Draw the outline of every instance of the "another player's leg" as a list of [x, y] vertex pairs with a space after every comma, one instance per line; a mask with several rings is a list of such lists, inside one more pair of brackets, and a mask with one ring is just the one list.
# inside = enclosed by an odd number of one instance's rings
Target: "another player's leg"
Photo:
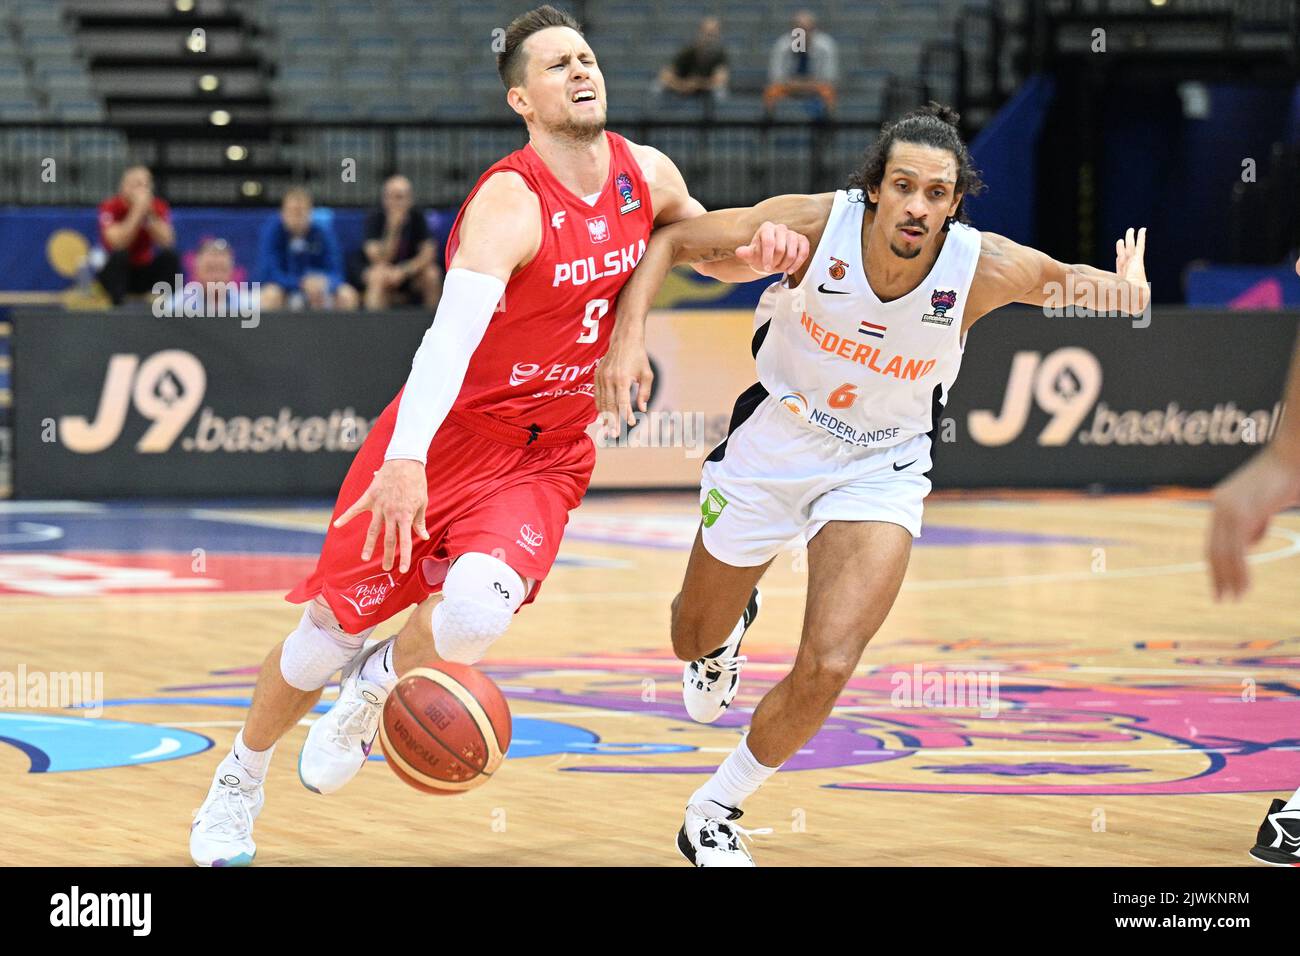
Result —
[[699, 866], [751, 866], [752, 860], [742, 838], [749, 832], [731, 822], [741, 816], [741, 804], [818, 732], [859, 662], [866, 645], [884, 621], [901, 586], [910, 554], [912, 535], [901, 526], [884, 522], [830, 522], [813, 537], [808, 547], [809, 573], [808, 597], [800, 646], [791, 672], [764, 697], [754, 713], [749, 733], [709, 779], [691, 796], [677, 844], [687, 859]]
[[200, 866], [238, 866], [250, 864], [257, 853], [251, 830], [264, 802], [263, 781], [277, 741], [312, 709], [329, 679], [357, 653], [369, 632], [347, 634], [322, 599], [308, 603], [296, 629], [268, 655], [261, 669], [248, 716], [229, 753], [218, 766], [205, 801], [195, 813], [189, 837], [192, 860]]
[[687, 711], [694, 720], [707, 723], [717, 720], [732, 703], [738, 690], [740, 671], [745, 659], [739, 652], [741, 640], [758, 615], [760, 599], [757, 583], [770, 564], [771, 558], [755, 566], [738, 567], [721, 561], [711, 555], [702, 543], [702, 531], [697, 534], [681, 591], [673, 600], [671, 630], [674, 653], [686, 663], [683, 674], [683, 698]]
[[299, 757], [299, 776], [306, 788], [321, 794], [333, 793], [352, 780], [365, 764], [377, 733], [384, 702], [402, 673], [434, 657], [462, 664], [476, 664], [506, 631], [513, 615], [528, 594], [528, 586], [512, 568], [494, 556], [471, 551], [456, 559], [442, 584], [442, 601], [424, 600], [397, 636], [368, 644], [343, 670], [338, 697], [333, 706], [312, 725]]

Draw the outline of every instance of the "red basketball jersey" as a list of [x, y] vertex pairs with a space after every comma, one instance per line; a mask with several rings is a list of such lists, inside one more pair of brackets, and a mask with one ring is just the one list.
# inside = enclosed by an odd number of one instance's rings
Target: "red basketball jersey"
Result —
[[510, 424], [547, 430], [588, 426], [595, 418], [594, 373], [598, 361], [607, 351], [617, 296], [644, 252], [654, 223], [649, 190], [627, 142], [617, 134], [605, 132], [611, 153], [609, 174], [595, 205], [590, 205], [559, 183], [530, 144], [496, 162], [482, 175], [459, 212], [448, 239], [445, 262], [451, 263], [458, 245], [458, 231], [465, 207], [489, 177], [506, 169], [521, 175], [541, 203], [542, 240], [536, 256], [509, 280], [500, 304], [471, 360], [454, 408], [488, 414]]

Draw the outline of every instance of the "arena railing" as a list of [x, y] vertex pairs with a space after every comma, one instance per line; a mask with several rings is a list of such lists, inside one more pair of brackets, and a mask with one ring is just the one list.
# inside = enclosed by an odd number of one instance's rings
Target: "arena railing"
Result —
[[[403, 172], [414, 180], [422, 203], [433, 206], [457, 206], [485, 168], [526, 141], [525, 130], [516, 119], [495, 120], [286, 122], [224, 125], [132, 125], [0, 122], [0, 203], [23, 205], [94, 205], [115, 191], [121, 170], [128, 163], [145, 163], [153, 169], [158, 193], [177, 205], [265, 205], [275, 203], [288, 185], [307, 185], [321, 204], [365, 206], [376, 202], [379, 183], [392, 172]], [[693, 193], [711, 208], [748, 204], [779, 193], [824, 191], [841, 186], [880, 127], [876, 122], [774, 120], [762, 122], [693, 116], [668, 119], [611, 120], [608, 128], [665, 151], [681, 169]]]

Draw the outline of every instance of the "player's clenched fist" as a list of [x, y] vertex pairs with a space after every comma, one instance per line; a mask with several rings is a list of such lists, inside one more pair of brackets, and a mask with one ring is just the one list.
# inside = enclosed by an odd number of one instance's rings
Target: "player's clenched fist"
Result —
[[792, 273], [800, 267], [808, 256], [810, 249], [807, 237], [790, 229], [784, 224], [764, 221], [747, 245], [739, 247], [735, 250], [736, 257], [747, 264], [756, 272], [764, 275], [776, 273]]
[[341, 528], [362, 512], [370, 511], [371, 518], [361, 555], [362, 561], [370, 561], [378, 536], [383, 533], [383, 570], [392, 570], [395, 554], [400, 547], [399, 571], [404, 574], [409, 570], [412, 548], [412, 530], [423, 540], [429, 539], [425, 524], [427, 501], [427, 480], [424, 466], [421, 462], [403, 459], [390, 459], [378, 470], [366, 492], [334, 522], [334, 527]]

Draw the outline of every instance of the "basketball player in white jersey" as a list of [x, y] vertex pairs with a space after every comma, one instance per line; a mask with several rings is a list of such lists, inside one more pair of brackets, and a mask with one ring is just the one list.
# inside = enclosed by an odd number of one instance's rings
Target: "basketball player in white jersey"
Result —
[[[1296, 339], [1283, 400], [1287, 410], [1269, 446], [1215, 487], [1213, 513], [1206, 549], [1215, 599], [1239, 600], [1249, 588], [1250, 576], [1246, 558], [1247, 548], [1261, 540], [1274, 514], [1300, 503], [1300, 415], [1295, 410], [1300, 408], [1300, 339]], [[1300, 866], [1300, 788], [1287, 800], [1273, 799], [1250, 852], [1256, 860], [1273, 865]], [[1300, 260], [1295, 267], [1300, 275]]]
[[709, 456], [702, 473], [701, 523], [680, 593], [672, 603], [672, 644], [685, 666], [683, 690], [687, 710], [696, 721], [715, 721], [735, 699], [741, 663], [740, 642], [758, 611], [757, 581], [788, 540], [802, 534], [808, 542], [808, 593], [801, 642], [793, 667], [754, 709], [748, 734], [689, 800], [677, 846], [697, 866], [753, 866], [738, 819], [742, 802], [818, 731], [896, 598], [921, 521], [937, 423], [962, 359], [967, 332], [978, 318], [1008, 303], [1061, 306], [1060, 295], [1073, 294], [1073, 304], [1119, 301], [1121, 312], [1142, 313], [1149, 297], [1143, 262], [1145, 230], [1117, 242], [1116, 272], [1057, 262], [1043, 253], [966, 225], [963, 199], [982, 187], [950, 110], [934, 103], [884, 127], [846, 191], [775, 197], [752, 208], [717, 211], [657, 231], [621, 297], [610, 351], [598, 370], [597, 397], [601, 410], [631, 420], [633, 384], [640, 409], [646, 410], [652, 376], [644, 347], [644, 324], [654, 294], [673, 265], [731, 256], [765, 219], [807, 236], [814, 250], [807, 263], [768, 288], [758, 306], [753, 346], [759, 382], [738, 398], [726, 440]]

